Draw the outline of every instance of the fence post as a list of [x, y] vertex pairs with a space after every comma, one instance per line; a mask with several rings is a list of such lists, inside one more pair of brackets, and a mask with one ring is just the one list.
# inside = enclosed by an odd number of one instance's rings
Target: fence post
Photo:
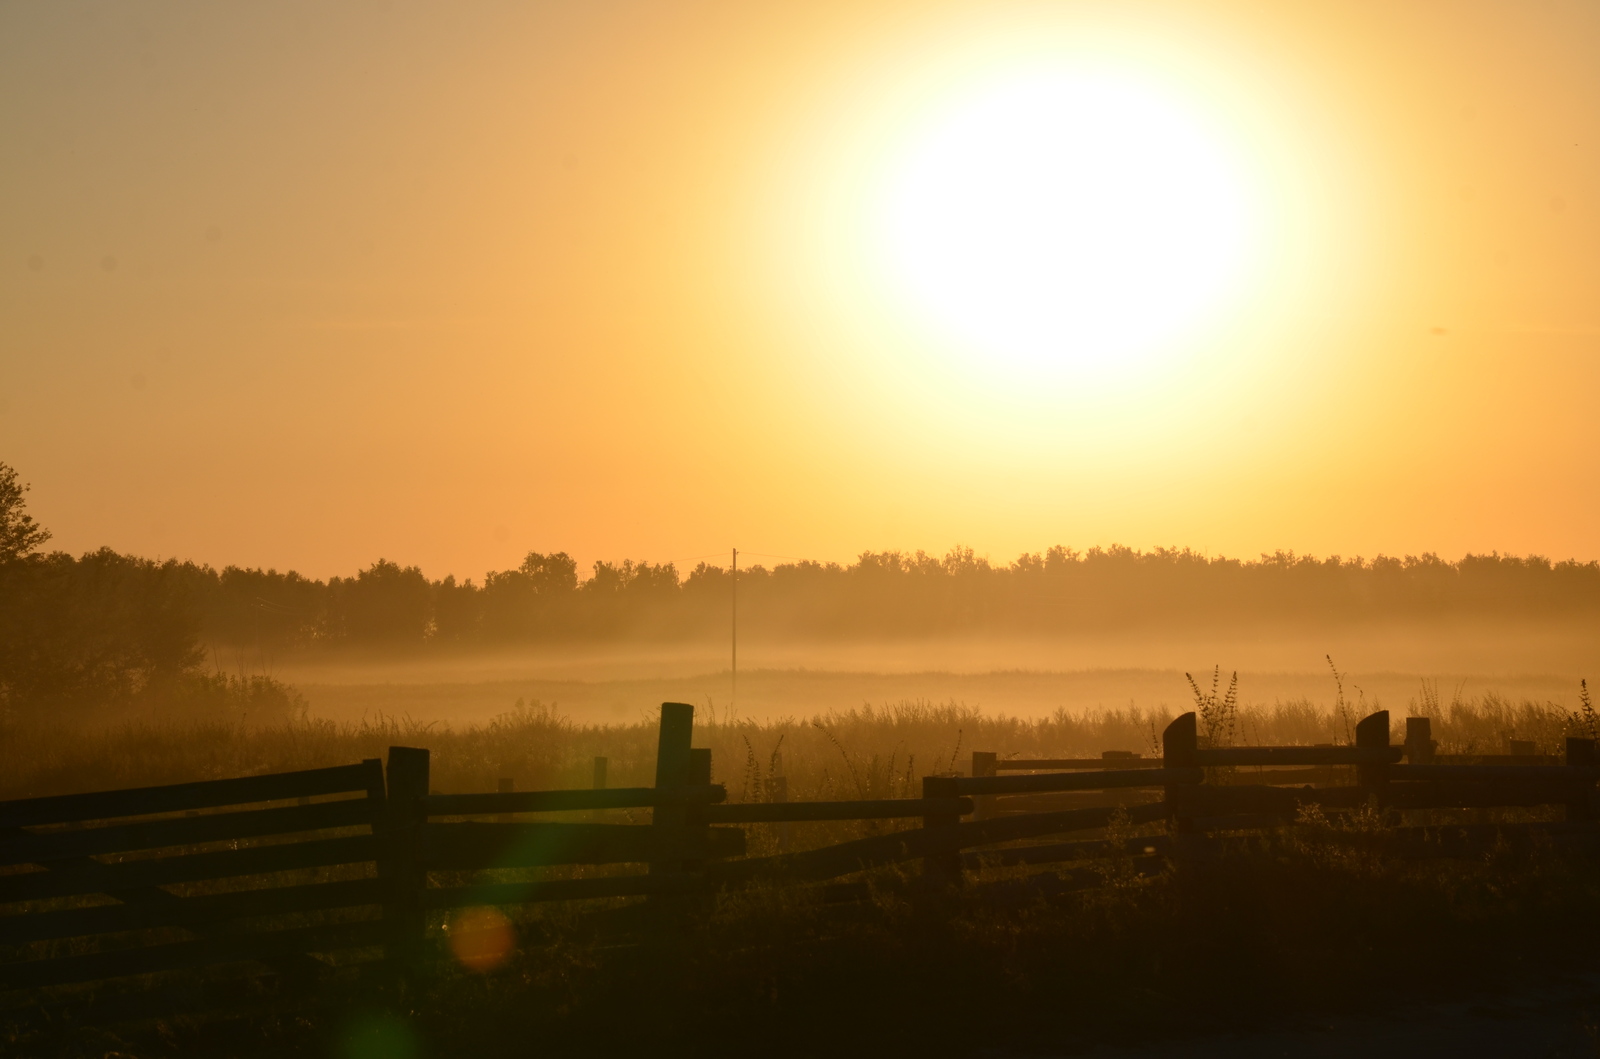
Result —
[[[1565, 764], [1570, 767], [1595, 767], [1600, 761], [1595, 740], [1582, 738], [1567, 738], [1565, 746]], [[1594, 819], [1593, 793], [1595, 787], [1590, 783], [1580, 787], [1578, 795], [1567, 805], [1567, 819], [1574, 821], [1585, 821]]]
[[[1197, 761], [1198, 735], [1196, 714], [1192, 711], [1179, 716], [1167, 726], [1162, 735], [1163, 759], [1163, 770], [1195, 767]], [[1176, 813], [1173, 797], [1175, 787], [1168, 785], [1164, 790], [1170, 824], [1175, 833], [1187, 833], [1194, 830], [1193, 818]]]
[[[692, 748], [689, 753], [687, 784], [706, 786], [711, 784], [712, 758], [710, 748]], [[709, 847], [709, 824], [706, 818], [705, 807], [700, 805], [686, 807], [685, 837], [698, 836]], [[685, 870], [696, 872], [703, 871], [705, 861], [693, 860], [685, 863]]]
[[[689, 781], [691, 766], [691, 747], [694, 708], [691, 704], [667, 702], [662, 704], [659, 732], [655, 784], [656, 788], [673, 788], [685, 786]], [[657, 842], [661, 848], [678, 844], [687, 822], [686, 806], [675, 804], [654, 806], [652, 817]], [[650, 874], [674, 873], [682, 870], [682, 862], [658, 852], [650, 867]]]
[[[923, 880], [941, 888], [949, 888], [961, 885], [963, 866], [961, 850], [953, 849], [931, 854], [925, 857], [923, 863]], [[923, 779], [922, 798], [956, 798], [960, 796], [958, 777], [928, 776]], [[952, 833], [960, 819], [957, 813], [936, 813], [924, 815], [923, 827], [929, 831]]]
[[[997, 773], [997, 762], [998, 756], [996, 752], [973, 751], [972, 757], [971, 776], [975, 778], [980, 777], [994, 777]], [[993, 811], [994, 795], [974, 796], [974, 819], [988, 819]]]
[[[1363, 719], [1356, 725], [1355, 736], [1356, 746], [1360, 748], [1389, 750], [1390, 746], [1389, 712], [1381, 709]], [[1389, 776], [1388, 762], [1358, 765], [1359, 783], [1366, 789], [1369, 800], [1382, 805]]]
[[691, 748], [689, 754], [688, 777], [687, 781], [689, 785], [709, 786], [711, 782], [711, 773], [712, 757], [710, 748]]
[[[497, 787], [497, 793], [505, 794], [514, 792], [515, 788], [514, 778], [506, 777], [498, 778]], [[497, 815], [497, 821], [501, 823], [509, 823], [513, 821], [513, 815], [509, 813], [503, 813]]]
[[1407, 717], [1406, 722], [1405, 751], [1408, 764], [1424, 764], [1431, 763], [1437, 746], [1431, 738], [1431, 720], [1426, 717]]
[[[607, 777], [608, 757], [596, 756], [593, 760], [593, 771], [592, 788], [596, 790], [605, 790], [607, 783]], [[605, 811], [600, 809], [594, 809], [589, 812], [587, 819], [597, 822], [604, 819]]]
[[426, 939], [426, 913], [422, 902], [427, 876], [421, 865], [420, 850], [422, 828], [425, 818], [420, 799], [428, 794], [430, 758], [428, 749], [391, 746], [388, 751], [385, 841], [380, 869], [388, 880], [386, 916], [390, 921], [389, 957], [403, 972], [420, 966]]

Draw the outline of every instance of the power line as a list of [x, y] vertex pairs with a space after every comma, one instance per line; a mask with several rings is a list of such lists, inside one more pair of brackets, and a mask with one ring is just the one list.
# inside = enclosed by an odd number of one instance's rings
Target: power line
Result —
[[744, 554], [762, 557], [773, 558], [790, 560], [798, 562], [816, 562], [820, 563], [825, 561], [812, 558], [783, 555], [772, 553], [747, 552]]
[[[787, 560], [798, 562], [813, 562], [822, 563], [832, 560], [820, 560], [811, 558], [771, 553], [752, 552], [741, 549], [740, 554], [765, 558], [771, 558]], [[659, 565], [688, 562], [718, 557], [728, 553], [720, 551], [701, 555], [663, 559], [658, 561]]]
[[738, 548], [732, 548], [730, 585], [731, 591], [731, 668], [730, 709], [736, 704], [737, 682], [737, 571]]
[[725, 553], [721, 551], [710, 553], [702, 555], [666, 559], [659, 562], [663, 563], [673, 563], [694, 561], [709, 558], [718, 557]]

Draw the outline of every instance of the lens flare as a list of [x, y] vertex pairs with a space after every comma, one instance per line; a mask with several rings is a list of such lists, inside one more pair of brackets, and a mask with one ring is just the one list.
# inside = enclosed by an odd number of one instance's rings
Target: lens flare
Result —
[[462, 967], [475, 973], [488, 973], [503, 965], [515, 946], [515, 931], [509, 920], [497, 909], [489, 907], [474, 907], [463, 910], [454, 917], [447, 930], [451, 951]]

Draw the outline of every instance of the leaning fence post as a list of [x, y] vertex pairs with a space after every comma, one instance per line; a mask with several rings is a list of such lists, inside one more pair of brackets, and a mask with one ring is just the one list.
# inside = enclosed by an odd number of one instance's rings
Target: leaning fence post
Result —
[[390, 922], [390, 958], [402, 968], [414, 968], [421, 962], [426, 938], [426, 913], [423, 900], [427, 880], [421, 857], [421, 841], [425, 815], [421, 801], [429, 792], [429, 750], [420, 748], [390, 747], [388, 752], [386, 816], [380, 870], [387, 879], [386, 917]]
[[[691, 747], [694, 708], [691, 704], [667, 702], [662, 704], [659, 732], [655, 785], [658, 789], [680, 788], [689, 782], [691, 766]], [[686, 805], [680, 803], [655, 806], [652, 814], [656, 851], [650, 866], [651, 875], [682, 871], [681, 861], [671, 856], [668, 851], [681, 846], [687, 820]]]
[[[988, 752], [974, 751], [972, 755], [971, 777], [992, 777], [997, 775], [997, 764], [998, 756], [996, 752]], [[974, 797], [974, 819], [988, 819], [993, 811], [993, 794]]]
[[[1569, 767], [1594, 768], [1600, 762], [1595, 739], [1567, 738], [1565, 746], [1565, 764]], [[1567, 819], [1575, 821], [1594, 820], [1594, 807], [1593, 803], [1594, 785], [1592, 781], [1577, 787], [1578, 793], [1567, 805]]]
[[[1358, 722], [1355, 732], [1355, 741], [1358, 748], [1388, 751], [1390, 747], [1389, 714], [1387, 710], [1379, 710]], [[1358, 776], [1360, 784], [1366, 789], [1369, 800], [1381, 805], [1389, 776], [1389, 765], [1387, 761], [1358, 764]]]
[[[1186, 769], [1195, 767], [1197, 763], [1198, 735], [1196, 714], [1192, 711], [1179, 716], [1168, 725], [1162, 734], [1163, 770]], [[1179, 834], [1194, 831], [1193, 817], [1178, 811], [1177, 799], [1173, 798], [1178, 787], [1170, 784], [1164, 788], [1164, 797], [1172, 829]]]
[[[927, 881], [943, 887], [958, 886], [962, 880], [963, 863], [960, 848], [933, 852], [923, 858], [923, 878]], [[955, 799], [960, 797], [960, 782], [958, 777], [928, 776], [923, 779], [923, 799]], [[959, 813], [929, 813], [923, 817], [923, 827], [936, 836], [940, 834], [952, 834], [960, 821]]]

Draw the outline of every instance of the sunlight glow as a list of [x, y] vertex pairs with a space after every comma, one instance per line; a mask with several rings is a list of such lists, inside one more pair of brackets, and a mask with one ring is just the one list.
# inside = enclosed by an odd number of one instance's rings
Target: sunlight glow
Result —
[[1192, 330], [1237, 288], [1250, 253], [1251, 225], [1244, 183], [1221, 144], [1192, 113], [1133, 79], [1112, 72], [1048, 69], [1004, 79], [967, 95], [916, 130], [891, 168], [877, 207], [879, 259], [891, 290], [911, 314], [975, 358], [983, 370], [1037, 377], [1118, 373], [1159, 362], [1158, 350]]

